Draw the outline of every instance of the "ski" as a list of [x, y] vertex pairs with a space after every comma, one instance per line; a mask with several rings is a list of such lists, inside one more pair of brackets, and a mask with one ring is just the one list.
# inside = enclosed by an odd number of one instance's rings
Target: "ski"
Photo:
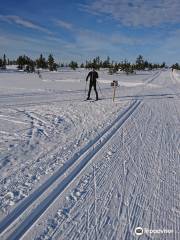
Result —
[[88, 100], [86, 99], [83, 101], [88, 102], [95, 102], [97, 100], [90, 99]]

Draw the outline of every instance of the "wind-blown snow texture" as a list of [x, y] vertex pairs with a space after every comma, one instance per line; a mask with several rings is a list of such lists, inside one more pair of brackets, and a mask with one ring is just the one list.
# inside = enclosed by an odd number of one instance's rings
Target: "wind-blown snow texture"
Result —
[[[65, 70], [56, 73], [42, 72], [42, 79], [38, 78], [38, 74], [28, 74], [11, 70], [0, 73], [0, 180], [0, 227], [1, 239], [58, 239], [125, 239], [180, 239], [180, 153], [180, 136], [179, 132], [180, 112], [179, 104], [180, 96], [180, 75], [178, 71], [163, 70], [139, 72], [135, 75], [127, 76], [122, 73], [115, 75], [108, 75], [106, 71], [99, 71], [100, 77], [98, 87], [101, 100], [97, 102], [84, 102], [88, 88], [85, 84], [86, 71], [82, 69], [75, 71]], [[139, 238], [135, 233], [136, 226], [145, 229], [171, 229], [171, 233], [151, 233], [145, 232]], [[112, 90], [110, 86], [111, 80], [118, 80], [120, 86], [117, 90], [115, 103], [112, 102]]]

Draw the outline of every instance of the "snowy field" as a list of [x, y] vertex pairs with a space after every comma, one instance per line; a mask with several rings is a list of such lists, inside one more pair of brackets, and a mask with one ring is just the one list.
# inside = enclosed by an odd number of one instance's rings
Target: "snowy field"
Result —
[[[122, 73], [110, 75], [105, 70], [99, 71], [98, 89], [100, 101], [94, 102], [83, 101], [87, 96], [88, 86], [85, 81], [88, 71], [81, 69], [76, 70], [64, 69], [58, 72], [41, 72], [41, 78], [36, 74], [29, 74], [10, 68], [0, 74], [0, 235], [0, 239], [11, 239], [38, 240], [49, 239], [72, 240], [76, 239], [123, 240], [147, 239], [174, 240], [180, 239], [180, 126], [180, 72], [168, 70], [142, 71], [132, 75], [126, 75]], [[113, 90], [109, 83], [113, 80], [118, 80], [119, 86], [116, 91], [116, 100], [112, 101]], [[169, 230], [169, 233], [149, 233], [148, 229]], [[138, 227], [142, 227], [144, 232], [142, 236], [137, 236], [134, 230]], [[96, 97], [92, 89], [92, 98]]]

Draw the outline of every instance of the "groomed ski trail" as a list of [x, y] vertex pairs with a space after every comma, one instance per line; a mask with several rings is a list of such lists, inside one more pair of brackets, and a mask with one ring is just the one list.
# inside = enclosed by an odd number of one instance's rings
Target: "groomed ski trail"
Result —
[[[111, 138], [122, 125], [136, 109], [137, 109], [141, 102], [137, 100], [132, 103], [124, 112], [120, 114], [118, 118], [114, 121], [112, 125], [107, 128], [99, 135], [79, 152], [75, 154], [73, 158], [69, 161], [55, 174], [51, 177], [33, 193], [29, 196], [16, 208], [6, 217], [0, 223], [0, 233], [3, 234], [8, 232], [19, 219], [23, 219], [22, 223], [13, 231], [13, 233], [7, 238], [12, 239], [19, 239], [36, 221], [53, 202], [61, 193], [74, 179], [83, 169], [87, 164]], [[22, 214], [27, 214], [26, 211], [28, 207], [35, 203], [35, 202], [38, 197], [42, 197], [42, 193], [43, 194], [47, 195], [44, 200], [37, 205], [30, 214], [23, 218]], [[53, 183], [56, 183], [54, 190], [48, 194], [46, 192], [50, 187], [52, 188]], [[61, 183], [57, 185], [57, 181]]]

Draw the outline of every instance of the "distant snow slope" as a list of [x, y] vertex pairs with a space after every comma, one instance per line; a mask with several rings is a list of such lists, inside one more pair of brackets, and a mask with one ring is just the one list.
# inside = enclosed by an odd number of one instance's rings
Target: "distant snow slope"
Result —
[[[0, 230], [2, 239], [56, 239], [125, 239], [140, 239], [135, 233], [135, 228], [140, 227], [148, 229], [169, 229], [172, 233], [160, 234], [152, 234], [144, 233], [141, 239], [179, 239], [180, 225], [179, 219], [180, 205], [180, 169], [179, 165], [180, 157], [180, 124], [179, 94], [180, 90], [178, 77], [169, 71], [140, 72], [132, 76], [120, 74], [110, 76], [104, 71], [99, 72], [99, 94], [102, 100], [95, 102], [84, 102], [85, 94], [85, 85], [84, 81], [87, 71], [74, 71], [53, 73], [43, 72], [40, 80], [35, 74], [13, 73], [0, 73], [1, 90], [0, 105], [0, 132], [1, 136], [0, 151], [0, 211], [1, 215]], [[112, 101], [112, 90], [108, 83], [114, 79], [118, 79], [121, 86], [117, 88], [115, 104]]]

